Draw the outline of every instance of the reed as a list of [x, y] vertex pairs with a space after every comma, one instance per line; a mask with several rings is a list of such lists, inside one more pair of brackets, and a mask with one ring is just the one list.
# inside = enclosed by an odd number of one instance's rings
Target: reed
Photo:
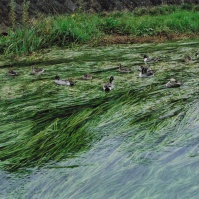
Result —
[[25, 0], [24, 0], [22, 6], [22, 23], [25, 27], [26, 26], [29, 20], [29, 12], [28, 11], [30, 2], [28, 0], [28, 2]]
[[9, 16], [10, 22], [13, 28], [15, 26], [16, 20], [15, 5], [15, 0], [11, 0], [10, 3], [10, 9]]

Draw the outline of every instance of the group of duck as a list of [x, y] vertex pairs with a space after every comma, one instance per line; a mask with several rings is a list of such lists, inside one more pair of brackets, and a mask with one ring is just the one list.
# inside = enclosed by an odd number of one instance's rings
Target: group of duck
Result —
[[[144, 60], [145, 66], [139, 66], [141, 67], [137, 70], [140, 71], [139, 76], [141, 78], [148, 78], [153, 77], [156, 71], [152, 70], [149, 66], [148, 64], [154, 62], [160, 61], [160, 58], [150, 58], [146, 55], [143, 56]], [[75, 84], [73, 81], [69, 80], [61, 80], [59, 76], [55, 76], [54, 83], [60, 85], [65, 85], [74, 86]], [[111, 76], [108, 83], [105, 83], [102, 87], [105, 92], [109, 92], [110, 91], [114, 88], [114, 84], [113, 83], [114, 78], [115, 77]], [[171, 88], [179, 87], [182, 85], [182, 81], [177, 81], [173, 78], [172, 78], [166, 83], [166, 87]], [[46, 71], [42, 68], [39, 68], [35, 69], [33, 65], [32, 68], [30, 75], [40, 75]], [[131, 71], [131, 69], [129, 68], [123, 67], [120, 63], [119, 66], [118, 71], [122, 73], [130, 73]], [[84, 80], [92, 80], [92, 78], [93, 78], [91, 74], [86, 74], [82, 76], [83, 81]], [[8, 75], [11, 76], [18, 76], [19, 74], [15, 71], [11, 69], [8, 71]], [[191, 56], [187, 56], [182, 60], [185, 62], [191, 61], [192, 60]], [[197, 58], [199, 57], [199, 53], [194, 54]]]
[[[153, 77], [156, 71], [152, 70], [149, 66], [148, 63], [156, 62], [162, 60], [159, 58], [150, 58], [146, 55], [143, 56], [144, 60], [145, 66], [140, 66], [140, 69], [138, 69], [140, 72], [138, 77], [145, 78]], [[174, 88], [179, 87], [183, 84], [181, 80], [177, 81], [173, 78], [172, 78], [164, 85], [168, 88]], [[112, 75], [110, 78], [110, 82], [102, 86], [105, 91], [109, 91], [113, 89], [114, 87], [113, 82], [114, 78]], [[131, 71], [131, 69], [124, 67], [120, 64], [119, 67], [118, 71], [124, 73], [130, 73]], [[182, 61], [184, 62], [188, 62], [192, 60], [192, 57], [188, 55], [189, 56], [185, 56]], [[195, 55], [198, 59], [199, 57], [199, 53], [196, 53]]]
[[[35, 69], [33, 65], [32, 68], [30, 75], [39, 75], [41, 74], [46, 70], [42, 68], [36, 69]], [[7, 74], [9, 75], [7, 76], [18, 76], [19, 75], [18, 72], [15, 71], [11, 69], [9, 69]]]

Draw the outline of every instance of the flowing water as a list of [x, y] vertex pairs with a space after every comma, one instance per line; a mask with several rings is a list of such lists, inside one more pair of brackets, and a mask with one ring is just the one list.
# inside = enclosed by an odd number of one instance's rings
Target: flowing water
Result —
[[[1, 58], [0, 75], [0, 114], [1, 118], [0, 129], [0, 185], [0, 199], [7, 199], [97, 199], [111, 198], [134, 199], [197, 199], [199, 195], [198, 165], [199, 161], [199, 119], [198, 115], [199, 109], [198, 91], [199, 59], [194, 54], [199, 51], [199, 40], [193, 40], [158, 44], [117, 45], [96, 47], [85, 46], [68, 49], [50, 49], [12, 60]], [[150, 64], [151, 68], [156, 70], [155, 76], [151, 78], [138, 78], [139, 68], [143, 63], [143, 54], [153, 57], [160, 57], [160, 61]], [[68, 78], [76, 82], [74, 87], [55, 85], [53, 78], [57, 75], [64, 79]], [[167, 89], [165, 85], [171, 77], [182, 80], [183, 84], [180, 88]], [[103, 83], [108, 81], [111, 74], [114, 78], [115, 89], [106, 94], [102, 89]], [[31, 65], [46, 70], [41, 76], [30, 76]], [[127, 74], [117, 72], [119, 62], [133, 71]], [[12, 77], [6, 75], [9, 68], [17, 71], [20, 76]], [[93, 79], [88, 81], [82, 80], [82, 74], [89, 73], [93, 75]], [[184, 55], [189, 55], [193, 57], [191, 61], [183, 62]]]

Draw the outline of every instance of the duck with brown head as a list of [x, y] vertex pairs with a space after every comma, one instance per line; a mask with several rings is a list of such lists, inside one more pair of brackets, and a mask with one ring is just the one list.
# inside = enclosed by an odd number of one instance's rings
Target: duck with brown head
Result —
[[43, 73], [44, 73], [45, 69], [41, 68], [39, 68], [35, 69], [33, 65], [32, 68], [32, 69], [30, 74], [33, 75], [39, 75]]
[[160, 58], [156, 57], [158, 58], [149, 58], [149, 56], [145, 54], [143, 57], [144, 58], [144, 62], [147, 66], [147, 63], [156, 62], [160, 60]]
[[131, 71], [131, 69], [129, 68], [123, 67], [122, 64], [119, 64], [119, 68], [118, 71], [122, 73], [130, 73]]
[[82, 78], [84, 80], [92, 80], [93, 76], [92, 78], [92, 75], [87, 73], [88, 74], [83, 75]]
[[166, 87], [169, 88], [174, 88], [179, 87], [183, 84], [182, 81], [177, 81], [173, 78], [172, 78], [169, 80], [170, 81], [166, 83]]
[[182, 61], [187, 63], [188, 62], [192, 61], [192, 57], [189, 55], [185, 55], [183, 59], [182, 60]]

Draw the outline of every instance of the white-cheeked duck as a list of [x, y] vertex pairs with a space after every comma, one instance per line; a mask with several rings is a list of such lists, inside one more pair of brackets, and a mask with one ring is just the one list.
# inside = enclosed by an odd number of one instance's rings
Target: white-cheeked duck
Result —
[[143, 66], [139, 67], [141, 68], [141, 73], [140, 71], [139, 77], [144, 78], [146, 78], [153, 77], [155, 72], [148, 67]]
[[54, 82], [59, 85], [65, 85], [74, 86], [75, 84], [73, 81], [69, 80], [61, 80], [59, 76], [55, 76], [55, 78]]
[[111, 76], [109, 82], [103, 85], [103, 89], [106, 93], [107, 92], [111, 91], [114, 87], [113, 82], [114, 78], [115, 77]]

